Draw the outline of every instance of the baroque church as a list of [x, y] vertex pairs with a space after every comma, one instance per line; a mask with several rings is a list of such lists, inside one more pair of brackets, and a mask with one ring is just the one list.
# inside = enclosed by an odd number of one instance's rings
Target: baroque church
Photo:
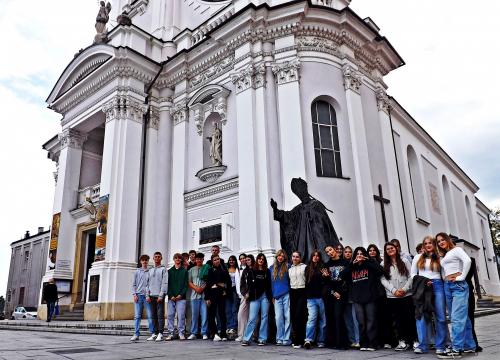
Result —
[[[59, 304], [70, 311], [83, 308], [85, 320], [132, 319], [133, 307], [130, 286], [139, 254], [160, 251], [168, 264], [174, 253], [194, 249], [208, 254], [212, 245], [220, 245], [222, 257], [243, 252], [273, 254], [280, 246], [280, 230], [268, 201], [275, 199], [279, 208], [290, 210], [300, 202], [290, 190], [290, 179], [300, 177], [308, 182], [309, 192], [333, 212], [328, 214], [342, 244], [354, 246], [376, 243], [380, 248], [388, 239], [399, 238], [404, 251], [415, 254], [415, 247], [426, 235], [446, 231], [475, 261], [475, 286], [484, 293], [500, 295], [500, 284], [489, 230], [488, 209], [475, 195], [479, 187], [392, 96], [387, 95], [384, 76], [404, 65], [404, 61], [370, 18], [360, 18], [349, 6], [351, 0], [115, 0], [99, 9], [94, 43], [76, 54], [62, 73], [47, 99], [48, 107], [61, 115], [61, 131], [42, 146], [57, 166], [53, 218], [45, 281], [53, 277], [66, 295]], [[111, 29], [108, 19], [117, 19], [117, 25]]]

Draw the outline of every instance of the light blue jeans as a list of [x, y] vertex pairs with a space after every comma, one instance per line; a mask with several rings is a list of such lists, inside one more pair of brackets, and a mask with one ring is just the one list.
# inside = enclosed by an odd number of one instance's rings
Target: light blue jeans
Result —
[[[305, 341], [311, 342], [315, 340], [316, 332], [316, 328], [318, 324], [318, 333], [317, 344], [324, 344], [325, 340], [326, 317], [325, 313], [324, 302], [320, 297], [316, 299], [307, 299], [308, 318], [306, 326], [306, 337]], [[316, 323], [319, 319], [319, 324]]]
[[265, 293], [258, 299], [250, 302], [249, 311], [249, 319], [244, 334], [243, 341], [249, 342], [255, 329], [257, 323], [257, 319], [260, 311], [260, 320], [259, 339], [258, 337], [259, 342], [266, 342], [268, 333], [268, 320], [269, 302]]
[[291, 344], [290, 336], [291, 332], [290, 311], [290, 298], [288, 293], [274, 300], [275, 319], [277, 329], [276, 336], [276, 343], [287, 345]]
[[476, 344], [473, 338], [472, 331], [472, 326], [469, 318], [468, 317], [468, 302], [469, 290], [466, 281], [457, 281], [453, 282], [445, 281], [444, 285], [444, 289], [448, 311], [451, 322], [451, 340], [453, 350], [458, 351], [474, 349], [476, 348]]
[[355, 343], [359, 344], [360, 341], [359, 326], [356, 316], [354, 307], [353, 303], [349, 302], [346, 306], [344, 314], [344, 320], [346, 324], [346, 328], [348, 336], [349, 341], [351, 344]]
[[207, 335], [208, 323], [208, 313], [207, 306], [204, 299], [192, 299], [190, 301], [192, 318], [191, 321], [191, 328], [190, 333], [196, 335], [198, 332], [198, 320], [201, 316], [201, 335]]
[[146, 310], [148, 322], [149, 331], [153, 334], [154, 332], [152, 318], [152, 314], [151, 305], [146, 300], [146, 295], [138, 295], [138, 301], [134, 305], [134, 319], [135, 335], [140, 336], [140, 326], [142, 315], [144, 307]]
[[185, 321], [186, 299], [174, 301], [170, 300], [168, 302], [167, 309], [168, 329], [168, 333], [172, 336], [174, 333], [174, 322], [175, 314], [177, 314], [177, 324], [178, 334], [184, 334], [185, 330]]
[[[437, 351], [444, 351], [446, 347], [446, 342], [448, 330], [446, 319], [446, 310], [444, 284], [441, 279], [436, 279], [431, 281], [434, 295], [434, 318], [436, 331], [435, 340], [435, 346]], [[429, 330], [429, 325], [432, 323], [426, 321], [423, 315], [421, 319], [417, 319], [416, 322], [419, 344], [419, 348], [424, 352], [428, 352], [429, 348], [428, 341], [430, 337]]]

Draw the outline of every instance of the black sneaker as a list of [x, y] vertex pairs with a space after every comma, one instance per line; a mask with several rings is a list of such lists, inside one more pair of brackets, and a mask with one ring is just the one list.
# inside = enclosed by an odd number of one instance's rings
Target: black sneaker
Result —
[[444, 353], [446, 354], [438, 354], [437, 357], [441, 359], [458, 359], [462, 358], [461, 352], [460, 351], [450, 350], [451, 351]]
[[243, 346], [248, 346], [251, 344], [247, 341], [242, 341], [241, 344]]
[[265, 342], [263, 341], [258, 341], [257, 344], [259, 346], [264, 346], [265, 344]]

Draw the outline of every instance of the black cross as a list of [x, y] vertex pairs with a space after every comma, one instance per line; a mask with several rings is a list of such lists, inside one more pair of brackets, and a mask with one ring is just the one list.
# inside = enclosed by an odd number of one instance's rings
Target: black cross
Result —
[[374, 195], [374, 200], [380, 202], [382, 216], [383, 228], [384, 232], [385, 242], [389, 242], [388, 235], [387, 224], [386, 220], [385, 207], [384, 205], [390, 203], [390, 200], [383, 197], [382, 186], [380, 183], [378, 186], [379, 193], [378, 195]]

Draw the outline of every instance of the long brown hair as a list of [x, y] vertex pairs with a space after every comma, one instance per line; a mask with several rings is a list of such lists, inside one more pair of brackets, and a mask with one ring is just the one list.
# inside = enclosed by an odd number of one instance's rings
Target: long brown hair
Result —
[[[324, 267], [324, 266], [322, 259], [321, 254], [318, 250], [314, 250], [311, 254], [307, 268], [307, 281], [310, 282], [316, 270], [317, 272], [321, 271]], [[319, 255], [319, 259], [317, 263], [313, 263], [313, 258], [315, 255]]]
[[448, 249], [442, 249], [441, 247], [437, 246], [438, 251], [444, 256], [446, 253], [448, 251], [452, 249], [456, 246], [453, 241], [449, 235], [443, 232], [439, 232], [441, 233], [436, 234], [435, 238], [437, 243], [437, 241], [438, 237], [442, 237], [446, 242], [448, 245]]
[[395, 264], [398, 271], [402, 276], [408, 276], [409, 272], [405, 264], [401, 258], [400, 253], [398, 247], [394, 244], [390, 242], [384, 244], [384, 270], [386, 279], [390, 279], [390, 269], [392, 265], [392, 259], [387, 253], [387, 247], [390, 246], [394, 247], [396, 250], [396, 264]]
[[[431, 270], [436, 272], [440, 271], [441, 266], [440, 265], [439, 255], [437, 243], [436, 239], [430, 235], [428, 235], [423, 239], [422, 244], [422, 248], [423, 252], [417, 262], [417, 267], [419, 270], [423, 270], [425, 266], [426, 258], [431, 260], [430, 266]], [[425, 248], [425, 242], [429, 239], [432, 243], [434, 248], [432, 252], [428, 254]]]
[[[273, 271], [273, 279], [277, 279], [278, 273], [279, 270], [279, 275], [280, 279], [283, 279], [288, 270], [288, 258], [286, 252], [282, 249], [281, 249], [277, 251], [274, 262]], [[282, 255], [284, 259], [282, 263], [280, 264], [277, 259], [278, 255]]]
[[267, 260], [266, 256], [262, 253], [260, 253], [256, 256], [256, 260], [254, 266], [254, 270], [262, 270], [259, 268], [258, 261], [261, 258], [265, 259], [264, 260], [263, 268], [264, 270], [268, 268]]

